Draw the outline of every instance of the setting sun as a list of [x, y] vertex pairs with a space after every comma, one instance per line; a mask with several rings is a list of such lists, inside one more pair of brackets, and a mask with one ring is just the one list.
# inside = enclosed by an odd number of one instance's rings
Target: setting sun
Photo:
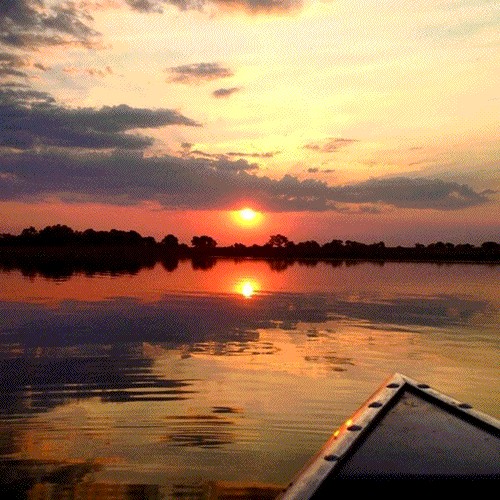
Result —
[[254, 219], [257, 215], [257, 213], [253, 210], [250, 208], [246, 208], [239, 211], [239, 214], [241, 218], [247, 221], [250, 221]]
[[243, 226], [249, 227], [251, 226], [255, 226], [261, 222], [263, 216], [262, 213], [254, 210], [251, 208], [247, 207], [240, 210], [232, 212], [233, 219], [238, 225]]

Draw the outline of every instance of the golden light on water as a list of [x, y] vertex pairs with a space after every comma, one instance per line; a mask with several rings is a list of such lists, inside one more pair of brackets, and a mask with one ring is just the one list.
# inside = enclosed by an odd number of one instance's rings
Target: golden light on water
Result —
[[237, 293], [248, 299], [252, 298], [256, 292], [260, 289], [260, 285], [256, 281], [252, 279], [245, 278], [237, 282], [235, 287], [236, 293]]
[[254, 288], [250, 282], [247, 282], [243, 284], [242, 289], [242, 295], [247, 298], [250, 298], [254, 293]]

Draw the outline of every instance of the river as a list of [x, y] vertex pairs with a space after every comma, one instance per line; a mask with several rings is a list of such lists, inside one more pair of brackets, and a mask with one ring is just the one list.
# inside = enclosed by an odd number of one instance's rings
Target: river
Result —
[[219, 260], [203, 269], [186, 259], [173, 266], [158, 265], [127, 274], [76, 274], [57, 279], [34, 273], [25, 276], [18, 271], [0, 271], [0, 478], [0, 489], [27, 498], [68, 498], [79, 493], [101, 498], [209, 499], [222, 498], [273, 498], [323, 443], [391, 374], [398, 372], [424, 383], [499, 419], [500, 266], [475, 264], [305, 262], [289, 264], [255, 260]]

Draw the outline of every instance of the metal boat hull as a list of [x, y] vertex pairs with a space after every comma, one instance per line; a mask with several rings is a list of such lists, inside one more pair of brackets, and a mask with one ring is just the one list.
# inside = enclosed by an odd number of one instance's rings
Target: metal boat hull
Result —
[[277, 497], [281, 500], [304, 500], [328, 498], [348, 481], [350, 486], [371, 488], [376, 484], [390, 485], [402, 480], [437, 481], [447, 480], [460, 481], [463, 487], [465, 481], [500, 480], [500, 421], [474, 409], [470, 405], [460, 402], [406, 376], [396, 373], [385, 381], [375, 393], [336, 431], [320, 450], [297, 475], [284, 492]]

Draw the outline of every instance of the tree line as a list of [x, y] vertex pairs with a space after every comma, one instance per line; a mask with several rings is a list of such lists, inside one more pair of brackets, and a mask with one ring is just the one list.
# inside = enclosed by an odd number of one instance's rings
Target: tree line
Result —
[[0, 256], [6, 254], [7, 249], [15, 249], [26, 255], [32, 255], [41, 249], [45, 252], [62, 252], [68, 257], [71, 252], [82, 255], [87, 251], [96, 253], [102, 258], [124, 260], [127, 256], [141, 254], [144, 259], [154, 260], [167, 255], [181, 258], [186, 257], [247, 257], [285, 259], [363, 259], [367, 260], [478, 261], [495, 262], [500, 260], [500, 244], [493, 241], [486, 241], [477, 246], [470, 243], [455, 244], [441, 241], [428, 244], [417, 243], [411, 247], [399, 246], [388, 246], [382, 241], [369, 244], [348, 240], [333, 239], [323, 244], [313, 240], [294, 242], [283, 234], [272, 234], [264, 245], [245, 245], [241, 243], [236, 243], [230, 246], [219, 246], [213, 237], [206, 235], [193, 236], [189, 245], [181, 242], [174, 234], [170, 233], [159, 241], [151, 236], [143, 236], [135, 230], [128, 231], [113, 229], [108, 231], [89, 229], [82, 231], [74, 230], [67, 225], [55, 224], [38, 230], [32, 226], [24, 229], [17, 235], [5, 233], [0, 234], [0, 249], [4, 250]]

